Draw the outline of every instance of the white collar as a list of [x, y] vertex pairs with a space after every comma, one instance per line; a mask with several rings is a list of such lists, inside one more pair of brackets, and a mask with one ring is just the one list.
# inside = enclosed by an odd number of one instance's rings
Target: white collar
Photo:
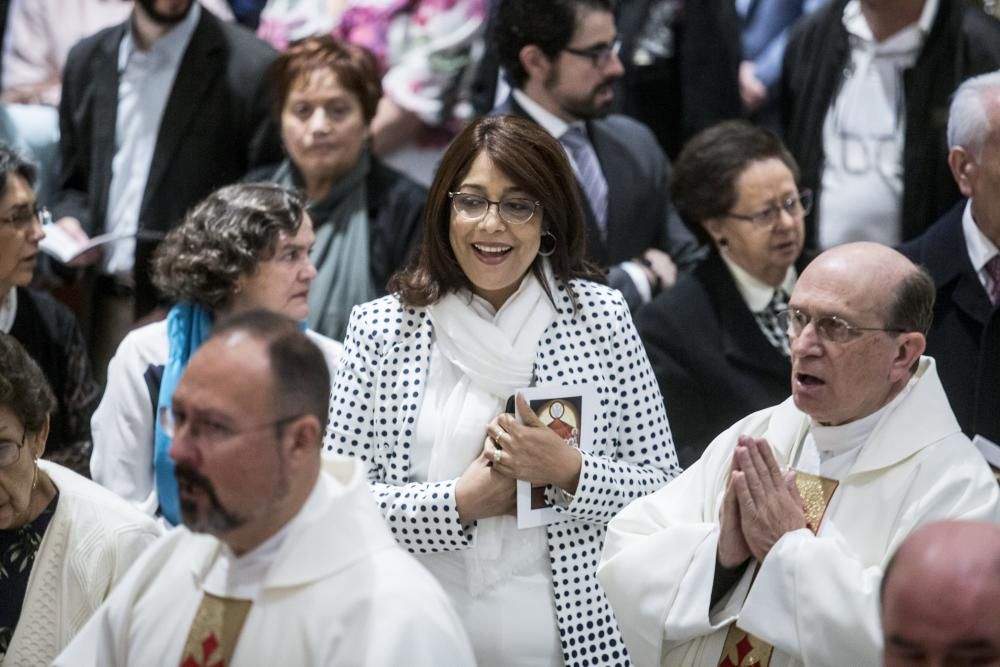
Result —
[[17, 287], [12, 287], [0, 304], [0, 330], [5, 334], [9, 334], [16, 318], [17, 308]]
[[549, 134], [559, 140], [571, 126], [578, 126], [586, 130], [583, 121], [579, 121], [569, 124], [544, 108], [520, 89], [516, 88], [511, 91], [514, 99], [530, 117], [546, 130]]
[[869, 439], [883, 418], [892, 411], [901, 403], [911, 390], [917, 379], [915, 374], [897, 395], [880, 409], [869, 415], [844, 424], [833, 426], [822, 425], [818, 421], [811, 419], [810, 431], [821, 454], [834, 455], [839, 455], [864, 445]]
[[988, 261], [1000, 252], [995, 244], [986, 236], [975, 222], [972, 215], [970, 199], [966, 204], [962, 218], [962, 229], [965, 240], [967, 252], [973, 268], [978, 273], [983, 270]]
[[873, 44], [877, 52], [887, 51], [892, 52], [902, 50], [910, 50], [911, 41], [916, 41], [916, 48], [919, 48], [930, 31], [936, 17], [940, 0], [926, 0], [919, 18], [917, 22], [899, 31], [882, 42], [876, 44], [874, 37], [868, 24], [861, 11], [860, 0], [851, 0], [845, 5], [842, 16], [842, 21], [845, 28], [851, 36], [869, 44]]
[[[758, 279], [730, 259], [724, 251], [719, 253], [731, 273], [736, 284], [737, 288], [751, 312], [757, 313], [763, 311], [771, 301], [774, 295], [776, 288]], [[794, 265], [788, 267], [786, 274], [779, 288], [783, 290], [789, 297], [797, 279], [797, 272]]]
[[[152, 44], [145, 53], [158, 56], [174, 67], [178, 66], [201, 16], [200, 2], [196, 0], [185, 18]], [[132, 55], [137, 52], [143, 52], [135, 41], [133, 23], [131, 18], [127, 24], [125, 35], [119, 47], [118, 60], [118, 68], [119, 74], [125, 70]]]
[[881, 423], [898, 407], [916, 383], [917, 377], [913, 376], [902, 391], [887, 404], [872, 414], [842, 425], [834, 426], [825, 426], [810, 418], [810, 427], [794, 466], [800, 470], [839, 480], [843, 479], [852, 470]]
[[321, 475], [306, 501], [297, 513], [271, 537], [241, 556], [236, 556], [226, 543], [220, 541], [221, 547], [216, 558], [204, 580], [203, 587], [206, 592], [222, 597], [254, 600], [266, 579], [266, 575], [276, 560], [286, 539], [303, 515], [307, 515], [317, 507], [323, 505], [327, 494]]

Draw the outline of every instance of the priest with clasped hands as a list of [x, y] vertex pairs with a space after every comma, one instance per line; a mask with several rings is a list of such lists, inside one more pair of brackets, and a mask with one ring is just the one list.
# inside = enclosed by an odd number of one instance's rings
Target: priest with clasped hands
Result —
[[876, 665], [881, 660], [882, 640], [877, 592], [885, 564], [899, 543], [917, 527], [934, 520], [956, 518], [1000, 522], [1000, 491], [984, 460], [961, 431], [942, 388], [933, 359], [921, 356], [933, 312], [934, 286], [926, 272], [895, 251], [876, 243], [842, 245], [820, 255], [801, 275], [781, 320], [788, 329], [792, 359], [791, 397], [779, 405], [748, 415], [717, 437], [698, 462], [658, 492], [630, 504], [610, 523], [598, 577], [610, 600], [634, 665], [794, 667], [801, 665]]

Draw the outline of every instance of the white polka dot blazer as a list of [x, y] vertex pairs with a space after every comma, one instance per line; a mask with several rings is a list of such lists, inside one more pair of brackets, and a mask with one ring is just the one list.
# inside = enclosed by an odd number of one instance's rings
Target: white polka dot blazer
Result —
[[[535, 384], [592, 384], [600, 401], [597, 435], [592, 451], [584, 454], [578, 489], [571, 503], [559, 508], [569, 520], [547, 527], [554, 597], [566, 666], [629, 665], [626, 650], [609, 604], [595, 576], [608, 521], [633, 500], [655, 491], [680, 472], [660, 392], [622, 296], [615, 289], [576, 279], [570, 283], [577, 296], [579, 309], [575, 313], [567, 291], [560, 285], [552, 292], [559, 312], [539, 343], [535, 365]], [[325, 451], [362, 457], [368, 464], [372, 489], [397, 541], [414, 554], [465, 549], [472, 545], [472, 529], [460, 523], [454, 496], [455, 480], [418, 484], [410, 481], [410, 451], [428, 369], [433, 330], [426, 309], [403, 307], [395, 297], [390, 296], [356, 307], [352, 313], [340, 370], [336, 375]], [[555, 490], [548, 489], [550, 502], [556, 503]]]

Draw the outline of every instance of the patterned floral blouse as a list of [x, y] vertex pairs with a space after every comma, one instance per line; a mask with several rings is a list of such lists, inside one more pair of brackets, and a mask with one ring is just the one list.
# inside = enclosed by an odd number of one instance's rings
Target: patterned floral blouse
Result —
[[418, 115], [428, 127], [450, 129], [466, 115], [459, 103], [469, 95], [464, 75], [475, 62], [482, 47], [482, 37], [487, 11], [487, 0], [269, 0], [261, 15], [258, 36], [279, 50], [285, 49], [290, 42], [313, 34], [330, 33], [342, 40], [370, 49], [380, 64], [384, 94], [401, 107]]
[[56, 509], [59, 498], [58, 491], [48, 505], [36, 519], [20, 528], [9, 530], [0, 530], [0, 660], [5, 656], [17, 625], [35, 558], [51, 519]]

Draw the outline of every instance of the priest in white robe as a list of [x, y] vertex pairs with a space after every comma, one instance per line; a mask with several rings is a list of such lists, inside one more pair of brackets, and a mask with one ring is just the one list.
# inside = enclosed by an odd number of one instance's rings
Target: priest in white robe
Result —
[[802, 273], [781, 321], [787, 323], [792, 355], [792, 397], [777, 406], [749, 415], [716, 438], [699, 461], [659, 492], [631, 504], [610, 523], [599, 572], [634, 664], [721, 667], [756, 664], [764, 667], [878, 665], [883, 647], [877, 596], [883, 568], [896, 547], [917, 526], [936, 519], [961, 518], [1000, 522], [1000, 491], [987, 465], [959, 428], [938, 378], [933, 358], [921, 357], [935, 292], [928, 275], [891, 249], [874, 244], [848, 244], [822, 254]]
[[437, 582], [397, 544], [371, 497], [363, 465], [351, 459], [332, 460], [321, 470], [320, 446], [328, 407], [330, 379], [322, 354], [291, 321], [273, 313], [255, 312], [222, 323], [192, 358], [174, 392], [170, 413], [163, 421], [170, 430], [184, 523], [148, 549], [54, 665], [109, 667], [137, 665], [201, 666], [311, 665], [474, 665], [473, 655], [462, 625]]

